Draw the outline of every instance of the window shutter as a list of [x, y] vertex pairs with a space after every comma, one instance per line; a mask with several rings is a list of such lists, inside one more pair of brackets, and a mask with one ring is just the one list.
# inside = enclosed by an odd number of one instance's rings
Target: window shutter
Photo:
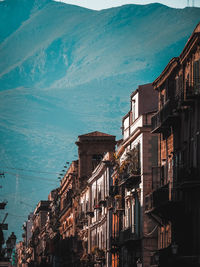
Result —
[[199, 61], [194, 61], [193, 68], [193, 76], [194, 82], [193, 80], [194, 85], [193, 83], [194, 89], [195, 94], [198, 90], [200, 75], [199, 71], [200, 73], [200, 61], [198, 60]]
[[196, 84], [198, 75], [198, 64], [199, 62], [198, 61], [194, 61], [193, 66], [193, 80], [194, 84]]

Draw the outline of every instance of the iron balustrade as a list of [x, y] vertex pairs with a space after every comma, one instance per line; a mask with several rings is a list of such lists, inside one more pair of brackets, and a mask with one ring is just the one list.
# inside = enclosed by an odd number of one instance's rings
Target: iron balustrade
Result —
[[168, 177], [168, 171], [167, 164], [166, 164], [162, 166], [153, 166], [152, 169], [152, 190], [155, 190], [163, 186], [167, 183]]
[[[128, 187], [127, 188], [136, 186], [139, 182], [140, 184], [141, 178], [141, 174], [140, 167], [138, 167], [136, 170], [132, 171], [128, 171], [128, 169], [121, 174], [120, 173], [119, 186], [124, 185], [126, 186], [124, 187]], [[139, 165], [139, 163], [137, 164]]]
[[174, 174], [176, 178], [177, 184], [191, 184], [189, 185], [194, 184], [200, 183], [200, 179], [199, 176], [200, 172], [198, 168], [196, 167], [189, 167], [185, 164], [183, 164], [176, 166], [174, 169]]
[[193, 79], [193, 80], [189, 82], [190, 81], [186, 81], [186, 96], [187, 98], [194, 97], [200, 95], [200, 78], [197, 78]]
[[72, 199], [68, 200], [65, 200], [63, 206], [63, 208], [60, 213], [60, 217], [70, 208], [72, 207]]
[[122, 243], [122, 244], [129, 241], [135, 241], [139, 240], [139, 237], [136, 233], [132, 232], [132, 227], [130, 227], [120, 232], [120, 243]]
[[181, 208], [182, 198], [182, 191], [177, 188], [170, 188], [169, 183], [168, 184], [156, 190], [145, 196], [145, 212], [149, 213], [153, 213], [159, 215], [160, 217], [164, 217], [170, 219], [174, 216], [177, 215], [179, 211], [181, 211], [180, 206]]
[[161, 109], [153, 116], [151, 120], [152, 126], [152, 132], [162, 132], [163, 128], [166, 128], [171, 122], [171, 118], [174, 118], [175, 114], [174, 113], [175, 105], [175, 101], [168, 99], [167, 101]]

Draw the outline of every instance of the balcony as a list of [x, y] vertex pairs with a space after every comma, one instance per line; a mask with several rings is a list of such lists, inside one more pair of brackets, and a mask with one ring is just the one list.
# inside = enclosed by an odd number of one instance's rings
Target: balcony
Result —
[[86, 213], [82, 211], [82, 213], [81, 211], [78, 215], [78, 220], [84, 224], [88, 222], [87, 221]]
[[167, 164], [160, 166], [153, 166], [152, 169], [152, 190], [155, 190], [165, 185], [166, 183], [167, 185], [168, 175], [168, 171]]
[[102, 209], [101, 205], [97, 204], [98, 205], [94, 205], [93, 209], [94, 207], [94, 210], [98, 210], [101, 211]]
[[110, 249], [111, 253], [117, 253], [120, 249], [120, 245], [119, 234], [115, 235], [117, 236], [111, 236], [110, 239]]
[[153, 116], [151, 121], [152, 123], [152, 133], [160, 133], [164, 131], [171, 125], [172, 125], [177, 117], [177, 113], [174, 112], [175, 106], [174, 102], [173, 102], [170, 100], [168, 100], [160, 110]]
[[117, 183], [116, 185], [110, 186], [109, 193], [110, 196], [114, 197], [114, 196], [119, 194], [119, 189]]
[[100, 192], [98, 192], [98, 205], [101, 206], [101, 205], [105, 207], [106, 205], [106, 201], [102, 195], [102, 193]]
[[182, 105], [183, 106], [190, 106], [195, 98], [199, 96], [200, 96], [200, 79], [198, 78], [196, 79], [191, 80], [193, 81], [186, 81], [185, 86], [185, 88], [183, 85], [177, 88], [176, 89], [175, 98], [177, 105], [177, 109], [180, 109]]
[[94, 217], [94, 211], [89, 211], [89, 209], [86, 213], [87, 216]]
[[134, 187], [140, 183], [141, 181], [141, 179], [140, 170], [138, 170], [131, 174], [125, 173], [122, 174], [121, 177], [119, 185], [120, 186], [124, 185], [127, 189], [129, 189]]
[[196, 96], [200, 96], [200, 78], [195, 78], [197, 79], [193, 79], [192, 82], [188, 83], [190, 82], [186, 82], [186, 99], [192, 99], [198, 97]]
[[67, 200], [66, 198], [63, 204], [63, 208], [60, 213], [60, 217], [64, 215], [65, 213], [65, 211], [66, 213], [68, 209], [72, 207], [72, 199], [68, 200], [70, 199]]
[[177, 180], [177, 184], [182, 188], [189, 189], [187, 188], [192, 188], [200, 185], [199, 170], [198, 168], [193, 167], [189, 167], [185, 165], [179, 165], [175, 170], [175, 175]]
[[159, 188], [158, 188], [149, 194], [145, 196], [145, 213], [148, 214], [153, 214], [165, 219], [169, 220], [173, 220], [182, 210], [182, 192], [177, 189], [170, 189], [169, 187], [169, 183]]
[[117, 211], [117, 213], [124, 212], [125, 205], [125, 201], [123, 197], [121, 195], [117, 195], [115, 196], [115, 200], [114, 211], [112, 212], [116, 213]]
[[119, 236], [120, 243], [121, 245], [132, 246], [139, 246], [140, 244], [141, 239], [139, 237], [136, 233], [132, 232], [132, 228], [130, 227], [120, 232], [120, 238]]
[[150, 127], [151, 125], [151, 115], [147, 114], [140, 116], [129, 125], [126, 127], [125, 128], [123, 132], [123, 139], [126, 140], [131, 136], [139, 129], [143, 127]]
[[112, 198], [111, 196], [107, 198], [107, 203], [106, 203], [108, 210], [113, 210], [114, 206], [114, 202], [113, 197]]

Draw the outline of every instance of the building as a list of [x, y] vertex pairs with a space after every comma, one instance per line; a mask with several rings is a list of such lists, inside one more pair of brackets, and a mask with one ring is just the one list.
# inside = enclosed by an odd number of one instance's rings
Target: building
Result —
[[49, 210], [50, 201], [46, 200], [41, 200], [37, 205], [34, 211], [33, 219], [32, 234], [31, 244], [32, 250], [31, 259], [28, 264], [32, 264], [34, 266], [43, 266], [46, 262], [46, 255], [45, 251], [47, 242], [46, 241], [46, 232], [45, 227], [47, 219], [47, 215]]
[[152, 117], [152, 133], [157, 133], [159, 137], [159, 154], [158, 152], [159, 164], [153, 171], [152, 184], [152, 191], [146, 199], [146, 213], [157, 222], [158, 228], [158, 249], [154, 254], [152, 265], [161, 266], [171, 266], [182, 267], [186, 266], [195, 267], [200, 266], [200, 231], [199, 227], [200, 221], [200, 197], [199, 193], [200, 187], [200, 103], [200, 24], [198, 24], [185, 46], [180, 56], [171, 60], [158, 78], [153, 83], [154, 89], [159, 93], [159, 107], [158, 112]]
[[110, 243], [112, 231], [112, 207], [110, 204], [110, 189], [112, 185], [112, 176], [113, 168], [112, 164], [113, 160], [113, 152], [109, 152], [105, 154], [102, 160], [93, 171], [91, 176], [88, 180], [88, 188], [89, 198], [88, 205], [89, 211], [85, 214], [88, 214], [88, 250], [87, 252], [95, 265], [96, 266], [104, 266], [108, 267], [112, 265], [111, 250], [111, 243]]
[[78, 192], [78, 161], [73, 161], [66, 172], [63, 179], [61, 181], [59, 192], [60, 201], [59, 224], [59, 228], [61, 239], [60, 246], [59, 246], [61, 262], [63, 262], [63, 266], [67, 266], [71, 264], [75, 267], [79, 258], [77, 255], [80, 250], [79, 240], [76, 231], [76, 226], [75, 221], [76, 211], [78, 204], [76, 197], [76, 195]]
[[122, 120], [122, 127], [123, 139], [119, 144], [115, 158], [115, 163], [113, 177], [113, 191], [114, 203], [113, 218], [112, 241], [112, 267], [123, 266], [135, 266], [141, 262], [143, 267], [150, 267], [151, 253], [156, 247], [157, 228], [154, 222], [144, 212], [145, 196], [151, 191], [151, 184], [152, 166], [157, 165], [157, 136], [151, 134], [151, 117], [157, 110], [157, 92], [154, 91], [151, 84], [147, 84], [138, 87], [132, 94], [130, 98], [131, 105], [129, 111]]
[[44, 239], [44, 250], [43, 257], [45, 260], [46, 266], [59, 266], [59, 262], [60, 256], [59, 251], [60, 237], [59, 228], [60, 224], [59, 221], [60, 207], [59, 188], [55, 188], [57, 189], [52, 190], [49, 195], [48, 197], [48, 201], [50, 201], [49, 207], [47, 215], [47, 218], [44, 231], [45, 232]]
[[60, 198], [60, 234], [62, 237], [62, 246], [64, 250], [62, 254], [63, 266], [69, 265], [76, 266], [80, 265], [80, 259], [84, 259], [87, 248], [85, 246], [87, 242], [87, 231], [83, 230], [83, 224], [87, 221], [85, 217], [87, 215], [82, 213], [81, 206], [86, 208], [84, 200], [88, 198], [87, 186], [89, 177], [91, 176], [93, 171], [101, 161], [106, 152], [114, 152], [115, 148], [115, 136], [96, 131], [90, 133], [78, 136], [78, 140], [76, 143], [78, 147], [78, 153], [79, 157], [77, 161], [72, 162], [66, 173], [61, 181], [60, 192], [59, 190]]

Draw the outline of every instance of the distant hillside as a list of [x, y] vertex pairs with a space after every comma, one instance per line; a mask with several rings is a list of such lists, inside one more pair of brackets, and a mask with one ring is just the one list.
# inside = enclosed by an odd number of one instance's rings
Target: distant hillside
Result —
[[[41, 199], [45, 199], [49, 191], [58, 185], [56, 172], [62, 169], [65, 161], [70, 161], [76, 157], [76, 147], [74, 143], [77, 135], [97, 130], [114, 134], [120, 139], [120, 130], [121, 118], [129, 110], [129, 95], [140, 84], [151, 82], [156, 78], [171, 58], [179, 54], [200, 18], [200, 8], [173, 9], [160, 4], [140, 5], [130, 5], [99, 11], [90, 10], [49, 0], [6, 0], [0, 2], [0, 141], [0, 167], [6, 171], [6, 179], [2, 181], [3, 189], [1, 196], [8, 199], [8, 206], [10, 231], [17, 228], [16, 224], [22, 223], [32, 206]], [[19, 209], [18, 215], [14, 217]]]

